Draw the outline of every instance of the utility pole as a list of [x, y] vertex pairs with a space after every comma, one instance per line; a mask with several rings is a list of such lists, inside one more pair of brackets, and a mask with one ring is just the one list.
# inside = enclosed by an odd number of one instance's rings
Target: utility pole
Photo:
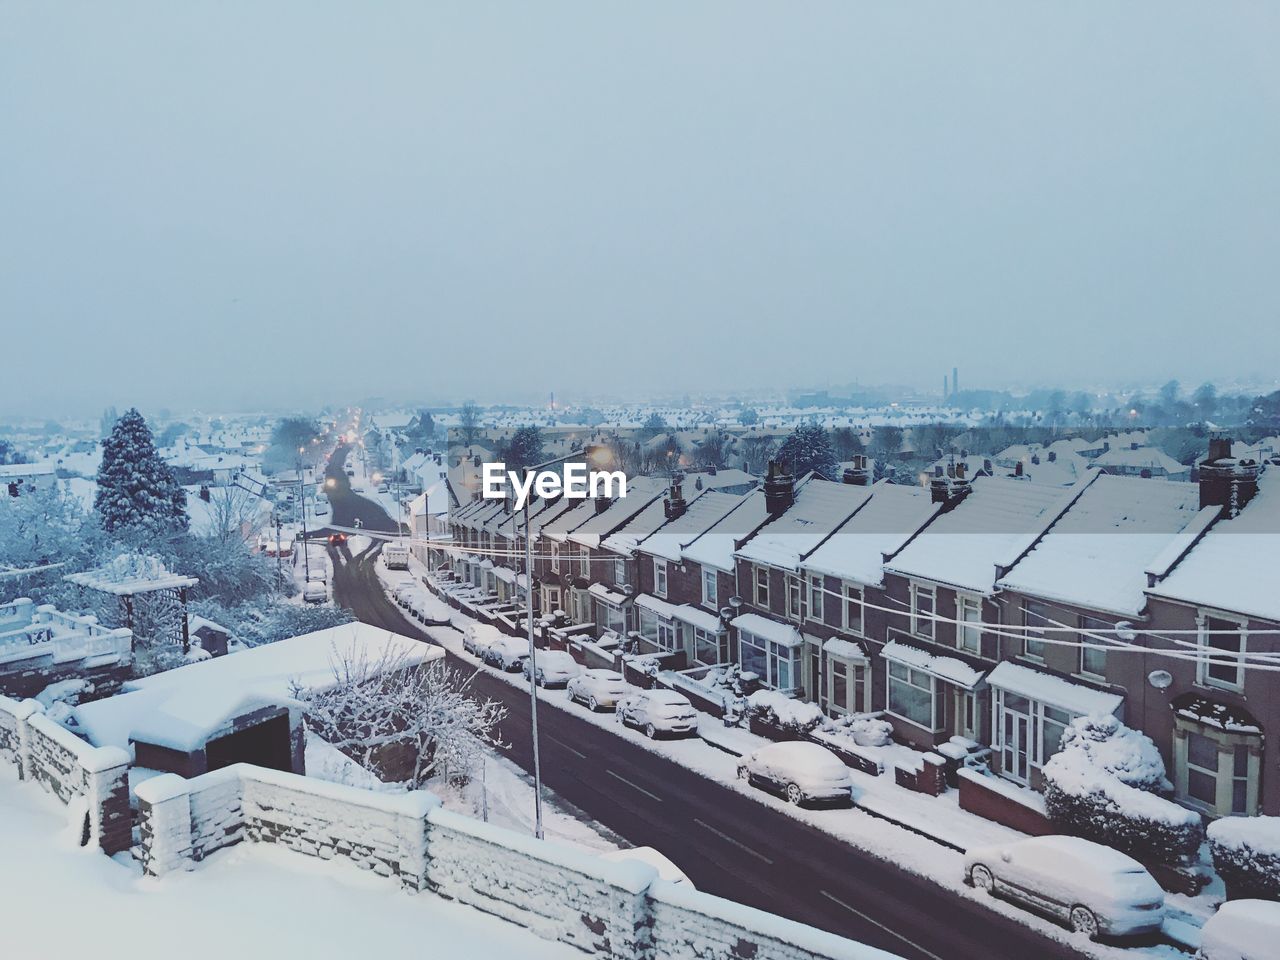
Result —
[[306, 514], [306, 501], [303, 474], [303, 465], [301, 456], [304, 448], [299, 448], [299, 457], [297, 463], [302, 529], [302, 546], [304, 561], [304, 573], [305, 581], [309, 583], [309, 553], [307, 537]]

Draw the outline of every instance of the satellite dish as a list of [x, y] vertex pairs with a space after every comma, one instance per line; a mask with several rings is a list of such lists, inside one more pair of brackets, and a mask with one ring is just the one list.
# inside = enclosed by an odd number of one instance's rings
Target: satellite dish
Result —
[[1158, 690], [1164, 690], [1170, 687], [1173, 681], [1171, 673], [1162, 669], [1157, 669], [1148, 674], [1148, 681], [1151, 686]]
[[742, 598], [735, 596], [731, 596], [728, 601], [730, 607], [735, 609], [740, 608], [743, 604]]
[[623, 583], [620, 588], [621, 592], [628, 595], [632, 593], [634, 589], [632, 585], [628, 583]]

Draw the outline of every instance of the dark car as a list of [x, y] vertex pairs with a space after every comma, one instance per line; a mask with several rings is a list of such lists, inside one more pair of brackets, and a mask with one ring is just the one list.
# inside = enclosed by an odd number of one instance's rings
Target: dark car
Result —
[[345, 533], [339, 532], [329, 533], [328, 539], [328, 543], [335, 546], [347, 543], [348, 538]]

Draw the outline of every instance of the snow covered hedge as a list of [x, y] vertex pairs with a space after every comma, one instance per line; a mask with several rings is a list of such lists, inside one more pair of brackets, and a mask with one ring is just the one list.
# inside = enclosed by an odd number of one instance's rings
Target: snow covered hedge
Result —
[[816, 704], [799, 701], [772, 690], [759, 690], [747, 697], [747, 717], [752, 726], [761, 726], [785, 738], [804, 739], [825, 720], [822, 711]]
[[1123, 726], [1112, 717], [1081, 717], [1072, 722], [1062, 739], [1063, 748], [1044, 765], [1046, 814], [1059, 830], [1105, 844], [1142, 859], [1173, 863], [1195, 854], [1203, 838], [1203, 825], [1199, 815], [1150, 791], [1169, 787], [1162, 761], [1150, 739]]
[[1215, 868], [1224, 881], [1230, 899], [1255, 898], [1280, 899], [1280, 817], [1229, 817], [1220, 819], [1210, 825], [1208, 832]]

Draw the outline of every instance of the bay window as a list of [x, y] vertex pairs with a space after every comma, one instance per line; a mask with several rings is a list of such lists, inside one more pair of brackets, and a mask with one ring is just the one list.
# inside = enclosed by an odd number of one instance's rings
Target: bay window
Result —
[[798, 686], [799, 663], [797, 659], [799, 647], [791, 647], [765, 638], [744, 630], [739, 633], [740, 661], [742, 670], [756, 673], [764, 685], [785, 692], [790, 692]]
[[887, 660], [887, 709], [891, 715], [931, 731], [936, 729], [934, 712], [935, 690], [935, 677], [892, 660]]

